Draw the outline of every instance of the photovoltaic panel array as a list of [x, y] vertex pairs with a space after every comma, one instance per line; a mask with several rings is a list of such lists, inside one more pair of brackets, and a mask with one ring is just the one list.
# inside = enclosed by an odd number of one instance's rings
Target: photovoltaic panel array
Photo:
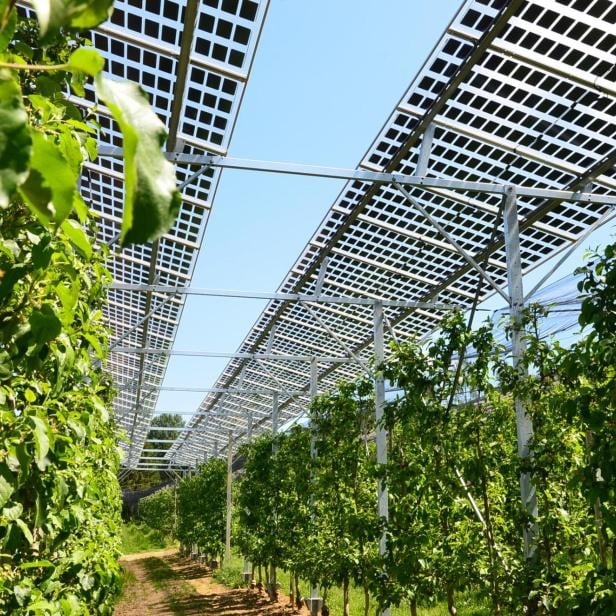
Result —
[[[412, 175], [416, 172], [421, 144], [429, 125], [434, 134], [426, 175], [430, 177], [559, 190], [587, 190], [613, 196], [616, 192], [616, 30], [616, 4], [605, 0], [469, 0], [465, 2], [358, 165], [358, 169]], [[482, 300], [494, 292], [453, 246], [393, 185], [349, 181], [279, 287], [279, 292], [312, 294], [322, 273], [322, 294], [429, 302], [435, 300], [469, 308], [477, 292]], [[239, 347], [240, 352], [357, 357], [367, 362], [372, 356], [373, 318], [370, 306], [334, 304], [305, 305], [271, 300]], [[502, 195], [438, 188], [412, 187], [411, 194], [503, 289], [507, 285], [507, 272], [501, 211]], [[237, 441], [245, 439], [250, 423], [254, 432], [271, 429], [272, 395], [210, 393], [203, 400], [194, 419], [165, 456], [170, 464], [193, 464], [207, 456], [223, 452], [230, 430]], [[518, 196], [522, 267], [526, 273], [564, 249], [610, 213], [606, 205]], [[214, 387], [280, 391], [280, 424], [306, 411], [310, 376], [308, 363], [231, 359]], [[386, 308], [387, 336], [401, 339], [426, 335], [437, 327], [444, 313], [433, 309]], [[360, 376], [362, 365], [354, 361], [343, 364], [318, 364], [319, 391], [330, 389], [340, 379]]]
[[[170, 131], [166, 150], [191, 154], [226, 154], [238, 113], [267, 10], [268, 0], [117, 0], [110, 19], [88, 35], [93, 45], [106, 59], [106, 75], [114, 79], [127, 79], [138, 83], [149, 96], [154, 110]], [[124, 193], [122, 159], [102, 157], [86, 164], [81, 183], [82, 195], [100, 217], [98, 240], [112, 246], [113, 255], [109, 265], [115, 282], [139, 284], [157, 283], [178, 286], [189, 286], [219, 180], [220, 170], [208, 170], [184, 188], [180, 213], [172, 229], [156, 243], [121, 249], [116, 244], [120, 229]], [[129, 435], [130, 443], [123, 443], [126, 465], [137, 465], [168, 361], [166, 355], [146, 356], [113, 352], [107, 365], [118, 391], [114, 404], [118, 424]], [[183, 307], [184, 297], [158, 298], [148, 294], [111, 290], [104, 316], [112, 331], [112, 346], [172, 348]], [[87, 86], [84, 98], [71, 97], [85, 110], [98, 106], [97, 118], [100, 123], [99, 146], [123, 147], [121, 133], [104, 105], [98, 104], [93, 88]], [[194, 173], [194, 169], [179, 165], [176, 170], [180, 185]], [[32, 16], [28, 3], [22, 3], [21, 10]]]

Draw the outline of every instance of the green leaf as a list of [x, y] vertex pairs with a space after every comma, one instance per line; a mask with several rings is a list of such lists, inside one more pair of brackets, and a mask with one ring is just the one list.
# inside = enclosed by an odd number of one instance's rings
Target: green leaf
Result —
[[29, 417], [34, 425], [35, 457], [35, 461], [39, 470], [44, 471], [48, 464], [46, 457], [49, 450], [49, 446], [48, 427], [44, 421], [37, 416]]
[[95, 161], [98, 155], [98, 144], [97, 140], [89, 136], [84, 142], [84, 146], [87, 152], [88, 156], [91, 161]]
[[77, 71], [82, 72], [94, 77], [100, 73], [104, 67], [105, 61], [99, 52], [92, 48], [81, 47], [71, 54], [68, 61], [68, 69], [71, 71]]
[[30, 530], [26, 524], [22, 519], [16, 519], [15, 522], [17, 525], [21, 530], [28, 542], [31, 544], [33, 543], [33, 538], [32, 534]]
[[89, 342], [93, 349], [97, 358], [104, 360], [106, 356], [100, 341], [97, 337], [90, 334], [85, 334], [84, 338]]
[[85, 223], [88, 217], [89, 212], [88, 207], [81, 196], [78, 192], [76, 192], [73, 206], [76, 213], [81, 223]]
[[17, 21], [17, 13], [13, 6], [6, 0], [2, 0], [0, 3], [0, 17], [5, 16], [6, 20], [4, 24], [0, 23], [0, 52], [5, 52], [15, 32]]
[[47, 560], [38, 560], [36, 561], [32, 561], [20, 564], [18, 567], [20, 569], [43, 568], [51, 568], [55, 566], [53, 563]]
[[36, 132], [33, 136], [33, 148], [30, 174], [20, 189], [21, 194], [28, 205], [42, 223], [46, 225], [51, 221], [59, 224], [67, 218], [73, 206], [73, 201], [77, 186], [77, 177], [57, 146], [40, 133]]
[[62, 229], [65, 233], [73, 245], [81, 251], [87, 259], [91, 258], [92, 254], [92, 248], [86, 233], [81, 225], [76, 220], [69, 219], [62, 222]]
[[22, 263], [18, 263], [13, 267], [6, 271], [0, 282], [0, 300], [10, 295], [14, 287], [28, 272], [28, 267]]
[[0, 476], [0, 507], [4, 506], [10, 497], [13, 492], [13, 487], [8, 483], [4, 477]]
[[61, 28], [70, 27], [82, 29], [93, 28], [109, 18], [113, 9], [113, 0], [96, 0], [87, 2], [83, 0], [32, 0], [38, 18], [41, 37], [43, 43], [48, 42], [58, 33]]
[[21, 91], [17, 83], [6, 70], [0, 70], [0, 207], [6, 207], [14, 191], [28, 177], [28, 167], [31, 151], [31, 139], [29, 129], [27, 125], [27, 115], [23, 104]]
[[105, 102], [121, 129], [123, 136], [125, 183], [125, 202], [120, 242], [124, 246], [131, 243], [141, 243], [152, 240], [164, 233], [171, 227], [178, 213], [181, 199], [177, 189], [174, 168], [165, 158], [161, 149], [166, 139], [166, 129], [149, 105], [145, 93], [134, 83], [113, 81], [99, 75], [96, 79], [97, 95]]
[[52, 306], [48, 304], [43, 304], [39, 310], [33, 310], [29, 318], [30, 330], [30, 334], [38, 343], [45, 343], [55, 338], [60, 334], [62, 329], [60, 320], [57, 316]]
[[60, 283], [56, 286], [55, 290], [62, 304], [63, 310], [66, 314], [66, 320], [68, 324], [71, 315], [79, 297], [79, 292], [80, 288], [78, 280], [74, 280], [70, 285], [66, 283]]
[[8, 352], [3, 350], [4, 351], [0, 351], [0, 380], [4, 380], [10, 378], [12, 375], [12, 363], [11, 358]]
[[2, 515], [6, 517], [10, 521], [14, 521], [18, 519], [22, 515], [23, 511], [23, 505], [20, 503], [16, 503], [10, 507], [6, 507], [2, 509]]

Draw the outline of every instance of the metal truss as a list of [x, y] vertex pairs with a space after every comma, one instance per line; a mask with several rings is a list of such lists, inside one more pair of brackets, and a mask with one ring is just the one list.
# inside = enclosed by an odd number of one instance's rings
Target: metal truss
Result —
[[[192, 167], [191, 181], [220, 168], [342, 179], [347, 181], [328, 213], [275, 293], [227, 292], [228, 297], [249, 297], [268, 300], [263, 312], [217, 380], [215, 388], [237, 387], [241, 376], [253, 386], [279, 389], [279, 383], [306, 395], [280, 401], [276, 409], [279, 426], [303, 413], [310, 398], [311, 374], [316, 373], [320, 391], [331, 389], [340, 378], [356, 378], [375, 356], [373, 311], [381, 303], [385, 356], [388, 340], [425, 336], [437, 327], [445, 309], [469, 307], [480, 284], [480, 300], [498, 292], [510, 303], [512, 268], [522, 275], [572, 246], [588, 232], [611, 218], [616, 198], [616, 103], [608, 75], [616, 57], [609, 10], [599, 2], [580, 3], [545, 0], [466, 1], [355, 170], [229, 158], [225, 155], [170, 153], [169, 158]], [[224, 455], [229, 428], [234, 431], [234, 443], [272, 427], [272, 405], [249, 395], [238, 397], [214, 391], [207, 394], [188, 427], [197, 429], [208, 419], [206, 434], [181, 433], [165, 458], [189, 464], [210, 455]], [[319, 364], [309, 371], [305, 362], [277, 362], [266, 371], [254, 357], [266, 354], [297, 356], [334, 356], [342, 352], [353, 361], [340, 364]], [[511, 256], [506, 240], [501, 201], [514, 193], [520, 259]], [[166, 293], [213, 295], [225, 292], [167, 286], [148, 289], [164, 298]], [[147, 287], [116, 288], [117, 293], [142, 295]], [[120, 152], [109, 148], [102, 153], [113, 160]]]
[[[175, 162], [183, 203], [174, 228], [153, 245], [117, 249], [124, 189], [120, 131], [100, 105], [99, 159], [86, 165], [81, 181], [82, 193], [100, 217], [98, 241], [112, 247], [111, 271], [114, 278], [104, 316], [112, 330], [112, 352], [106, 366], [119, 386], [114, 405], [118, 424], [127, 431], [125, 468], [186, 469], [209, 455], [228, 455], [228, 446], [299, 417], [316, 393], [370, 372], [375, 359], [387, 356], [388, 341], [429, 335], [448, 310], [469, 308], [479, 287], [481, 300], [497, 292], [517, 311], [524, 296], [516, 278], [579, 243], [589, 231], [611, 219], [616, 201], [616, 91], [612, 73], [616, 60], [612, 8], [599, 0], [466, 0], [354, 170], [231, 158], [227, 152], [268, 7], [267, 0], [150, 2], [119, 0], [111, 21], [90, 34], [94, 45], [106, 57], [108, 75], [140, 82], [169, 131], [166, 156]], [[341, 192], [274, 294], [191, 288], [192, 275], [221, 174], [224, 168], [344, 180]], [[264, 310], [235, 353], [189, 352], [173, 349], [176, 333], [187, 295], [264, 299]], [[178, 431], [170, 450], [156, 458], [141, 455], [160, 391], [201, 391], [206, 395], [185, 429]], [[162, 386], [169, 356], [188, 353], [203, 357], [226, 356], [230, 361], [211, 388], [168, 388]], [[92, 88], [77, 103], [89, 109], [98, 104]], [[503, 200], [516, 198], [503, 220]], [[519, 442], [523, 445], [529, 427], [520, 425]], [[533, 486], [523, 482], [529, 498]]]

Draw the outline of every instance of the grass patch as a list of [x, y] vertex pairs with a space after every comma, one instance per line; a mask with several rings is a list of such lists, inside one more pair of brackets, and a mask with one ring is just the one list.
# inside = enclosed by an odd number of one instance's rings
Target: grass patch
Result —
[[131, 595], [136, 585], [136, 579], [134, 573], [122, 566], [121, 568], [120, 589], [119, 599], [120, 601]]
[[244, 586], [243, 577], [243, 558], [236, 555], [232, 555], [230, 562], [224, 562], [222, 567], [214, 571], [212, 575], [213, 579], [230, 588], [238, 588]]
[[174, 572], [170, 566], [162, 559], [154, 557], [150, 557], [141, 561], [143, 567], [146, 571], [149, 579], [158, 590], [163, 590], [169, 580], [172, 580], [175, 576]]
[[[456, 593], [456, 606], [460, 616], [491, 616], [490, 603], [474, 593]], [[235, 553], [229, 562], [213, 573], [213, 578], [225, 586], [236, 588], [244, 586], [243, 577], [243, 558]], [[362, 588], [350, 587], [350, 616], [364, 616], [363, 605], [364, 597]], [[328, 590], [327, 601], [331, 614], [343, 614], [343, 596], [341, 588], [332, 588]], [[418, 607], [418, 615], [423, 616], [449, 616], [446, 602], [442, 602], [430, 607]], [[277, 574], [278, 585], [281, 592], [285, 594], [289, 592], [289, 574], [279, 570]], [[391, 616], [408, 616], [410, 612], [408, 605], [402, 605], [398, 607], [391, 607]], [[306, 597], [309, 593], [309, 583], [300, 580], [301, 594]], [[370, 613], [373, 614], [377, 605], [371, 597]], [[263, 569], [263, 583], [266, 583], [266, 573]]]
[[121, 534], [122, 544], [122, 554], [130, 554], [166, 548], [174, 546], [175, 542], [171, 539], [165, 536], [159, 531], [153, 529], [145, 524], [131, 522], [123, 525]]

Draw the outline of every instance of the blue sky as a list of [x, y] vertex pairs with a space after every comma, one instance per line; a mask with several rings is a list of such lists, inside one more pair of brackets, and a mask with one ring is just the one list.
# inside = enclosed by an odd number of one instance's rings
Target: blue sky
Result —
[[[356, 165], [453, 16], [462, 0], [423, 2], [404, 0], [272, 0], [229, 153], [233, 157], [286, 161], [351, 168]], [[223, 175], [191, 286], [251, 290], [275, 290], [344, 184], [338, 181], [225, 170]], [[185, 350], [234, 351], [260, 313], [265, 302], [254, 300], [188, 297], [174, 348]], [[202, 387], [212, 386], [228, 360], [221, 359], [171, 357], [164, 385]], [[157, 412], [195, 410], [204, 394], [161, 392]], [[583, 245], [596, 245], [606, 240], [610, 231], [605, 230]], [[564, 268], [569, 272], [579, 263], [582, 247]], [[495, 299], [487, 304], [497, 308], [502, 303]]]

